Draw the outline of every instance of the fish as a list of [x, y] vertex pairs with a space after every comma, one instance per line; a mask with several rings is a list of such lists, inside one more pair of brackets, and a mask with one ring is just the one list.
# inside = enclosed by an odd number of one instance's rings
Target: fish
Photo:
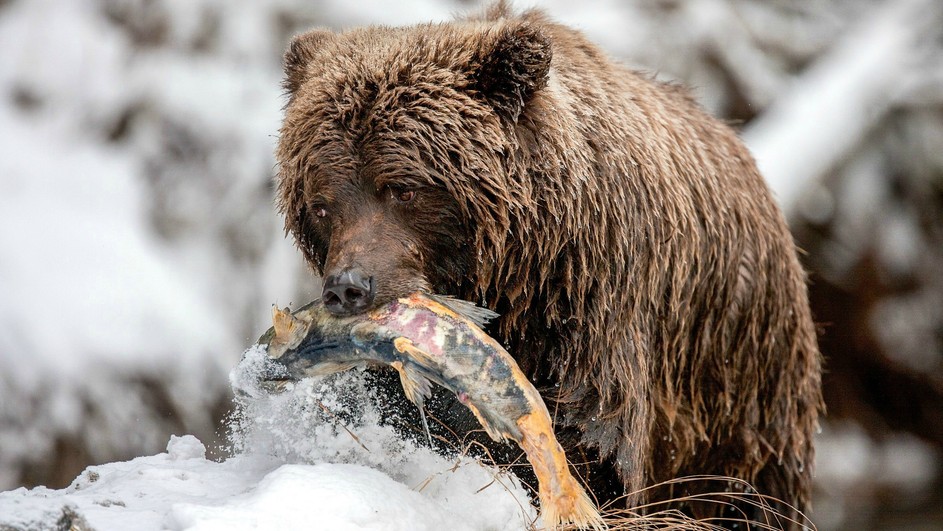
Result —
[[606, 527], [595, 504], [570, 471], [564, 450], [555, 437], [551, 417], [542, 397], [508, 352], [481, 328], [497, 314], [464, 300], [417, 292], [362, 314], [350, 316], [334, 316], [317, 300], [291, 313], [287, 308], [273, 307], [273, 325], [259, 340], [277, 369], [269, 378], [270, 382], [298, 380], [311, 376], [323, 376], [369, 364], [387, 365], [398, 371], [404, 394], [422, 413], [424, 401], [431, 395], [432, 382], [454, 392], [458, 400], [472, 412], [489, 436], [496, 441], [513, 440], [522, 448], [538, 479], [538, 499], [544, 524], [552, 529], [565, 524], [582, 529], [602, 530]]

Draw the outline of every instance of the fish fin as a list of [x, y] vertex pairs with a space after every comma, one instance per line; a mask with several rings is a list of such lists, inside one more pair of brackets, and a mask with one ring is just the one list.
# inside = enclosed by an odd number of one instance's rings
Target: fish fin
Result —
[[427, 297], [444, 306], [472, 322], [481, 329], [492, 320], [500, 316], [499, 314], [489, 309], [479, 306], [472, 302], [445, 295], [426, 294]]
[[273, 305], [272, 310], [272, 314], [273, 326], [275, 334], [275, 339], [285, 342], [292, 338], [294, 334], [301, 324], [299, 320], [293, 316], [287, 307], [283, 309]]
[[272, 311], [273, 327], [259, 341], [267, 340], [267, 351], [272, 358], [278, 358], [288, 350], [295, 348], [300, 344], [306, 334], [310, 320], [291, 313], [287, 307], [283, 309], [273, 305]]
[[438, 365], [438, 361], [428, 353], [417, 347], [413, 343], [410, 339], [403, 337], [397, 337], [392, 341], [397, 351], [410, 357], [414, 361], [420, 365], [431, 368]]
[[[504, 441], [509, 438], [516, 439], [519, 435], [519, 431], [516, 425], [509, 424], [480, 411], [471, 401], [459, 400], [470, 409], [490, 437], [496, 441]], [[440, 361], [431, 356], [426, 352], [414, 345], [407, 337], [397, 337], [393, 342], [397, 351], [408, 356], [409, 360], [420, 366], [432, 369], [439, 365]], [[422, 402], [413, 399], [410, 395], [410, 386], [414, 385], [411, 381], [424, 382], [425, 389], [424, 396], [430, 397], [429, 380], [412, 368], [410, 364], [397, 361], [393, 365], [400, 373], [402, 383], [408, 397], [415, 403], [421, 407]]]
[[400, 361], [394, 361], [390, 365], [398, 371], [402, 387], [408, 399], [422, 410], [424, 404], [424, 400], [431, 395], [431, 385], [430, 381], [411, 366]]

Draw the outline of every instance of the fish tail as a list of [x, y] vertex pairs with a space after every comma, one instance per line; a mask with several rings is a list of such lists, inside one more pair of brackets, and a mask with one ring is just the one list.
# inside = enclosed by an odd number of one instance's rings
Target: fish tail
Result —
[[590, 498], [587, 493], [572, 476], [568, 475], [559, 487], [563, 493], [555, 496], [540, 491], [541, 515], [545, 524], [549, 529], [553, 529], [562, 524], [568, 524], [583, 530], [603, 531], [607, 528], [595, 504]]
[[569, 524], [580, 529], [599, 531], [607, 528], [595, 504], [584, 489], [570, 472], [564, 451], [554, 437], [549, 417], [544, 408], [521, 417], [517, 423], [522, 435], [520, 443], [533, 467], [538, 480], [538, 496], [540, 500], [542, 520], [548, 529], [555, 529], [562, 524]]

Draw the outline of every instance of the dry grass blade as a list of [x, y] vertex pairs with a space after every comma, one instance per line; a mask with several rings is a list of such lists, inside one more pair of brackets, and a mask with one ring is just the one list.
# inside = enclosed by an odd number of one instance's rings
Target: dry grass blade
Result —
[[336, 414], [331, 411], [321, 400], [315, 399], [321, 409], [333, 419], [337, 425], [344, 429], [357, 444], [361, 446], [365, 451], [370, 452], [369, 448], [365, 446], [358, 436], [353, 433]]
[[[805, 529], [813, 531], [817, 528], [811, 521], [795, 508], [780, 500], [756, 493], [750, 484], [737, 478], [721, 476], [704, 475], [678, 478], [648, 487], [631, 495], [641, 494], [665, 486], [693, 483], [715, 483], [722, 487], [715, 491], [705, 492], [637, 505], [631, 508], [621, 509], [613, 507], [619, 500], [609, 503], [602, 511], [606, 523], [611, 531], [647, 531], [651, 530], [672, 531], [710, 531], [736, 529], [768, 531], [791, 529]], [[739, 515], [728, 517], [695, 518], [673, 507], [681, 505], [702, 507], [707, 504], [716, 505]], [[579, 528], [571, 526], [560, 527], [558, 531], [574, 531]], [[751, 518], [744, 512], [748, 509], [761, 516]], [[743, 492], [730, 491], [732, 485], [738, 486]], [[776, 505], [782, 507], [788, 514], [776, 509]]]

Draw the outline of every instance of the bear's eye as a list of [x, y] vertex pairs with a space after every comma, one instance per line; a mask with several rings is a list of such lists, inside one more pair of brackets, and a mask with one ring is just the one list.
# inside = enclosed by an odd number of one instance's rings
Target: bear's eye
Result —
[[412, 201], [416, 195], [416, 190], [396, 189], [391, 189], [391, 196], [400, 202], [405, 203]]
[[319, 218], [325, 218], [327, 215], [327, 209], [323, 207], [319, 207], [315, 208], [315, 216]]

